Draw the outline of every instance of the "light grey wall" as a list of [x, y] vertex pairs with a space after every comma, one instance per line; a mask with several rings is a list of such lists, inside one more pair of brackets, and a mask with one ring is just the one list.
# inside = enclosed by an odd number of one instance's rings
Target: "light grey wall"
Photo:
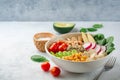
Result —
[[57, 21], [91, 21], [102, 21], [120, 21], [120, 0], [0, 0], [0, 21]]

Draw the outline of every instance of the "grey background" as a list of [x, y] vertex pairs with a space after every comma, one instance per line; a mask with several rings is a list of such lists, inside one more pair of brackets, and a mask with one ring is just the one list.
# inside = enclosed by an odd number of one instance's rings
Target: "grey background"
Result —
[[120, 0], [0, 0], [0, 21], [120, 21]]

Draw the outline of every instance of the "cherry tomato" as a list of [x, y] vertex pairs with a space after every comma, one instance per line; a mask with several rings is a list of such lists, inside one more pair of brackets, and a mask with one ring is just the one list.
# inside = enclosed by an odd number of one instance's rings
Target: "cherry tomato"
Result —
[[55, 52], [55, 53], [59, 51], [65, 51], [66, 50], [68, 46], [65, 42], [61, 41], [58, 41], [54, 43], [49, 47], [49, 51]]
[[54, 52], [58, 52], [58, 46], [60, 46], [56, 43], [53, 43], [49, 48], [50, 51]]
[[58, 41], [56, 42], [59, 46], [60, 45], [65, 42], [62, 41]]
[[61, 72], [59, 68], [55, 66], [56, 67], [53, 67], [50, 71], [50, 72], [54, 77], [58, 77], [59, 76]]
[[65, 51], [67, 49], [68, 45], [66, 43], [62, 43], [58, 48], [59, 51]]
[[43, 62], [41, 65], [42, 70], [45, 71], [49, 71], [50, 67], [50, 63], [48, 62]]

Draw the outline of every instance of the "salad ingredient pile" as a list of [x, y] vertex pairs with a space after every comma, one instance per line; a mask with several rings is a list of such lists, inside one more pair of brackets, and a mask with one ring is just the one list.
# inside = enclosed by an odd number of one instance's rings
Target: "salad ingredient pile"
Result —
[[82, 33], [78, 36], [75, 36], [69, 37], [65, 39], [56, 41], [57, 42], [52, 43], [48, 49], [51, 54], [58, 58], [65, 60], [67, 60], [75, 62], [86, 62], [95, 60], [99, 59], [108, 55], [115, 49], [114, 47], [113, 40], [114, 40], [113, 36], [111, 36], [107, 38], [105, 38], [103, 34], [100, 34], [92, 35], [89, 33], [80, 32]]

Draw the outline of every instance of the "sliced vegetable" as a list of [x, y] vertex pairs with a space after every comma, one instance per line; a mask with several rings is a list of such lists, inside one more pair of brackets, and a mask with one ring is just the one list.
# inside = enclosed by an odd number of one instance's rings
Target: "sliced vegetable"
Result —
[[66, 50], [68, 46], [67, 43], [66, 43], [62, 41], [59, 41], [55, 42], [52, 44], [51, 45], [49, 48], [49, 51], [52, 52], [57, 53], [55, 52], [64, 51]]
[[99, 45], [97, 45], [95, 49], [95, 50], [98, 55], [101, 50], [101, 46]]
[[96, 28], [102, 28], [104, 26], [101, 24], [94, 24], [93, 27]]
[[99, 54], [103, 54], [106, 50], [106, 47], [105, 46], [101, 46], [101, 52], [100, 50]]
[[85, 43], [89, 42], [89, 41], [85, 33], [83, 32], [81, 32], [82, 36], [82, 38], [84, 42]]
[[68, 45], [66, 43], [62, 43], [58, 48], [59, 51], [65, 51], [67, 49]]
[[61, 51], [58, 52], [53, 54], [53, 52], [49, 52], [52, 54], [56, 56], [57, 57], [62, 58], [64, 56], [68, 56], [74, 54], [72, 53], [77, 53], [77, 50], [73, 49], [70, 51], [65, 51], [61, 52]]
[[56, 42], [50, 45], [52, 46], [49, 47], [49, 51], [56, 52], [58, 52], [58, 48], [59, 46]]
[[95, 49], [97, 44], [96, 43], [92, 43], [91, 49]]
[[87, 33], [87, 37], [89, 42], [93, 43], [97, 43], [96, 42], [91, 34]]
[[87, 50], [90, 49], [92, 47], [92, 43], [86, 43], [82, 46]]
[[39, 55], [33, 55], [32, 57], [31, 55], [31, 60], [35, 61], [36, 62], [45, 62], [49, 60], [47, 59], [43, 56]]

